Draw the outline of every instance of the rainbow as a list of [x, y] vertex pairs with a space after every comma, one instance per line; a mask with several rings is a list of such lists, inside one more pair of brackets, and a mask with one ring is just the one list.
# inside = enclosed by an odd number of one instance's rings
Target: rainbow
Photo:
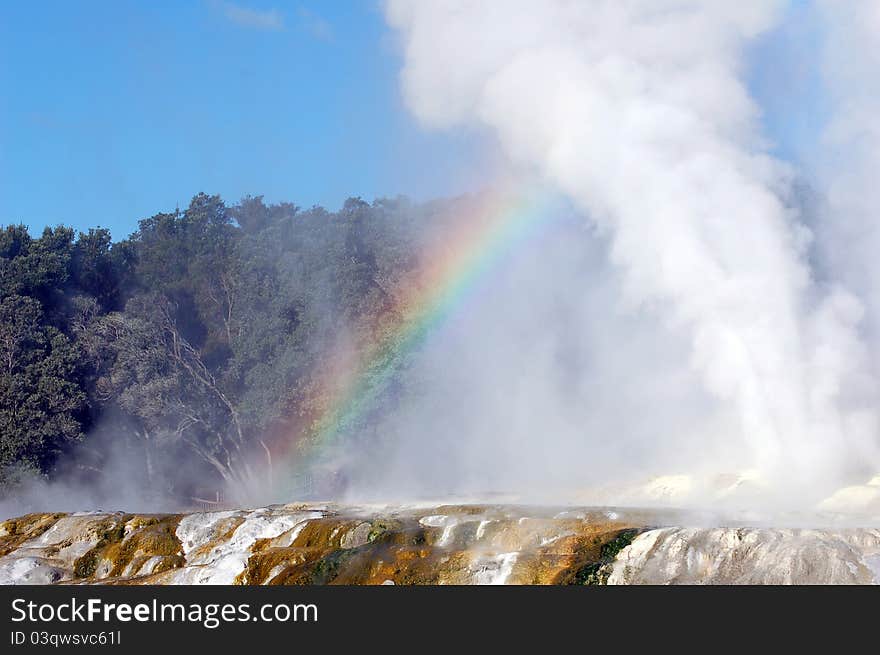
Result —
[[374, 406], [377, 398], [388, 385], [404, 358], [418, 348], [436, 328], [448, 318], [478, 284], [518, 243], [522, 243], [548, 217], [546, 193], [533, 192], [516, 196], [488, 194], [467, 201], [465, 209], [457, 212], [450, 228], [422, 258], [416, 272], [391, 293], [392, 302], [356, 340], [360, 345], [354, 352], [346, 351], [324, 361], [317, 386], [320, 401], [311, 409], [301, 410], [294, 430], [290, 430], [272, 445], [272, 457], [277, 461], [293, 460], [295, 469], [302, 469], [311, 453], [318, 452], [330, 445], [350, 426]]

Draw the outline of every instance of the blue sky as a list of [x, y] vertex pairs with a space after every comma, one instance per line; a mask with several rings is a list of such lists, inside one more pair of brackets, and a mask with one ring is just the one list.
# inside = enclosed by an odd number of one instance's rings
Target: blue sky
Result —
[[[289, 1], [211, 0], [133, 2], [129, 0], [35, 1], [0, 4], [0, 223], [23, 222], [36, 231], [60, 221], [80, 229], [98, 225], [109, 227], [118, 240], [136, 228], [136, 220], [186, 204], [196, 192], [219, 193], [230, 203], [247, 194], [264, 194], [269, 201], [289, 200], [301, 205], [322, 204], [333, 210], [350, 194], [366, 198], [403, 193], [422, 199], [478, 187], [486, 156], [473, 134], [423, 132], [403, 108], [396, 80], [400, 62], [393, 40], [384, 25], [378, 0]], [[795, 158], [817, 128], [816, 83], [806, 64], [815, 43], [814, 27], [804, 18], [793, 21], [758, 47], [750, 76], [754, 93], [767, 109], [767, 129], [783, 156]]]
[[0, 224], [22, 221], [35, 230], [61, 221], [81, 229], [96, 225], [109, 227], [118, 239], [135, 229], [137, 219], [187, 203], [196, 192], [220, 193], [229, 203], [248, 193], [305, 205], [322, 204], [334, 210], [351, 194], [368, 198], [405, 192], [417, 198], [441, 195], [467, 187], [468, 165], [477, 166], [479, 156], [472, 141], [459, 134], [427, 134], [418, 128], [402, 106], [397, 85], [398, 57], [375, 0], [327, 2], [224, 2], [213, 0], [149, 2], [84, 0], [80, 2], [11, 2], [0, 5]]

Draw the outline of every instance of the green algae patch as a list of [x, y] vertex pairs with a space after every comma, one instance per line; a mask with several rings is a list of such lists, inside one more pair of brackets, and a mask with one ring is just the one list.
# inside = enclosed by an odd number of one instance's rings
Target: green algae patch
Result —
[[75, 560], [73, 570], [74, 576], [78, 578], [89, 578], [94, 574], [101, 559], [101, 553], [107, 546], [121, 540], [125, 533], [125, 521], [128, 516], [111, 515], [91, 528], [88, 536], [97, 538], [95, 545], [83, 555]]
[[637, 535], [646, 529], [626, 529], [621, 531], [613, 538], [601, 546], [598, 561], [590, 563], [578, 570], [570, 584], [591, 585], [605, 585], [611, 572], [611, 567], [616, 557], [622, 550], [630, 545]]
[[344, 566], [346, 562], [353, 557], [353, 553], [349, 550], [340, 550], [328, 554], [317, 562], [309, 573], [306, 584], [317, 585], [323, 585], [328, 584], [334, 580], [340, 573], [340, 568]]
[[369, 543], [373, 543], [377, 541], [382, 537], [383, 537], [397, 526], [390, 522], [380, 521], [373, 521], [371, 524], [367, 539]]

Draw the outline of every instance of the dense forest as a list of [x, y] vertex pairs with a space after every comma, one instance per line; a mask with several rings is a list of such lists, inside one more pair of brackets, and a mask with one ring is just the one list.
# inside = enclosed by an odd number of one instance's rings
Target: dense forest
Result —
[[187, 208], [142, 219], [136, 233], [115, 243], [105, 228], [78, 233], [66, 226], [48, 227], [38, 236], [23, 225], [8, 225], [0, 234], [0, 494], [11, 495], [24, 479], [65, 477], [84, 484], [103, 475], [121, 453], [141, 488], [184, 499], [206, 493], [204, 486], [220, 488], [266, 474], [256, 465], [271, 433], [309, 430], [309, 424], [296, 421], [322, 400], [315, 380], [323, 359], [343, 339], [356, 344], [360, 332], [393, 304], [393, 293], [418, 263], [419, 252], [429, 240], [442, 238], [443, 217], [455, 201], [418, 205], [402, 199], [367, 202], [352, 197], [335, 214], [318, 207], [306, 210], [288, 203], [266, 205], [261, 197], [248, 197], [229, 207], [217, 196], [198, 194]]

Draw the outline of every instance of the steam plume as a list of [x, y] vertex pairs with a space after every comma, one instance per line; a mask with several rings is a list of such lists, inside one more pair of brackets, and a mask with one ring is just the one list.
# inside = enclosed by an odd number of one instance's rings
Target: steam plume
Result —
[[[873, 341], [877, 334], [880, 315], [880, 288], [875, 262], [880, 242], [880, 228], [877, 221], [877, 209], [880, 205], [880, 189], [876, 183], [877, 172], [880, 168], [880, 125], [877, 121], [880, 108], [880, 4], [867, 0], [857, 0], [849, 3], [819, 2], [818, 7], [819, 17], [826, 30], [824, 52], [824, 82], [827, 89], [830, 119], [823, 135], [817, 172], [826, 202], [822, 236], [823, 250], [834, 268], [864, 298], [868, 313], [868, 325]], [[872, 352], [876, 372], [878, 353]]]
[[[577, 2], [390, 0], [386, 18], [402, 35], [405, 57], [402, 81], [405, 98], [412, 111], [429, 126], [483, 125], [493, 131], [512, 160], [529, 167], [564, 191], [609, 241], [610, 259], [623, 276], [621, 292], [631, 312], [656, 318], [689, 341], [689, 366], [712, 396], [735, 414], [734, 440], [764, 477], [789, 490], [831, 484], [850, 474], [876, 468], [874, 389], [859, 331], [863, 304], [839, 284], [816, 282], [806, 259], [813, 236], [784, 198], [788, 198], [793, 171], [767, 154], [758, 125], [758, 112], [743, 83], [743, 56], [751, 39], [771, 28], [784, 7], [778, 2], [715, 3], [689, 0]], [[675, 448], [675, 434], [656, 434]]]

